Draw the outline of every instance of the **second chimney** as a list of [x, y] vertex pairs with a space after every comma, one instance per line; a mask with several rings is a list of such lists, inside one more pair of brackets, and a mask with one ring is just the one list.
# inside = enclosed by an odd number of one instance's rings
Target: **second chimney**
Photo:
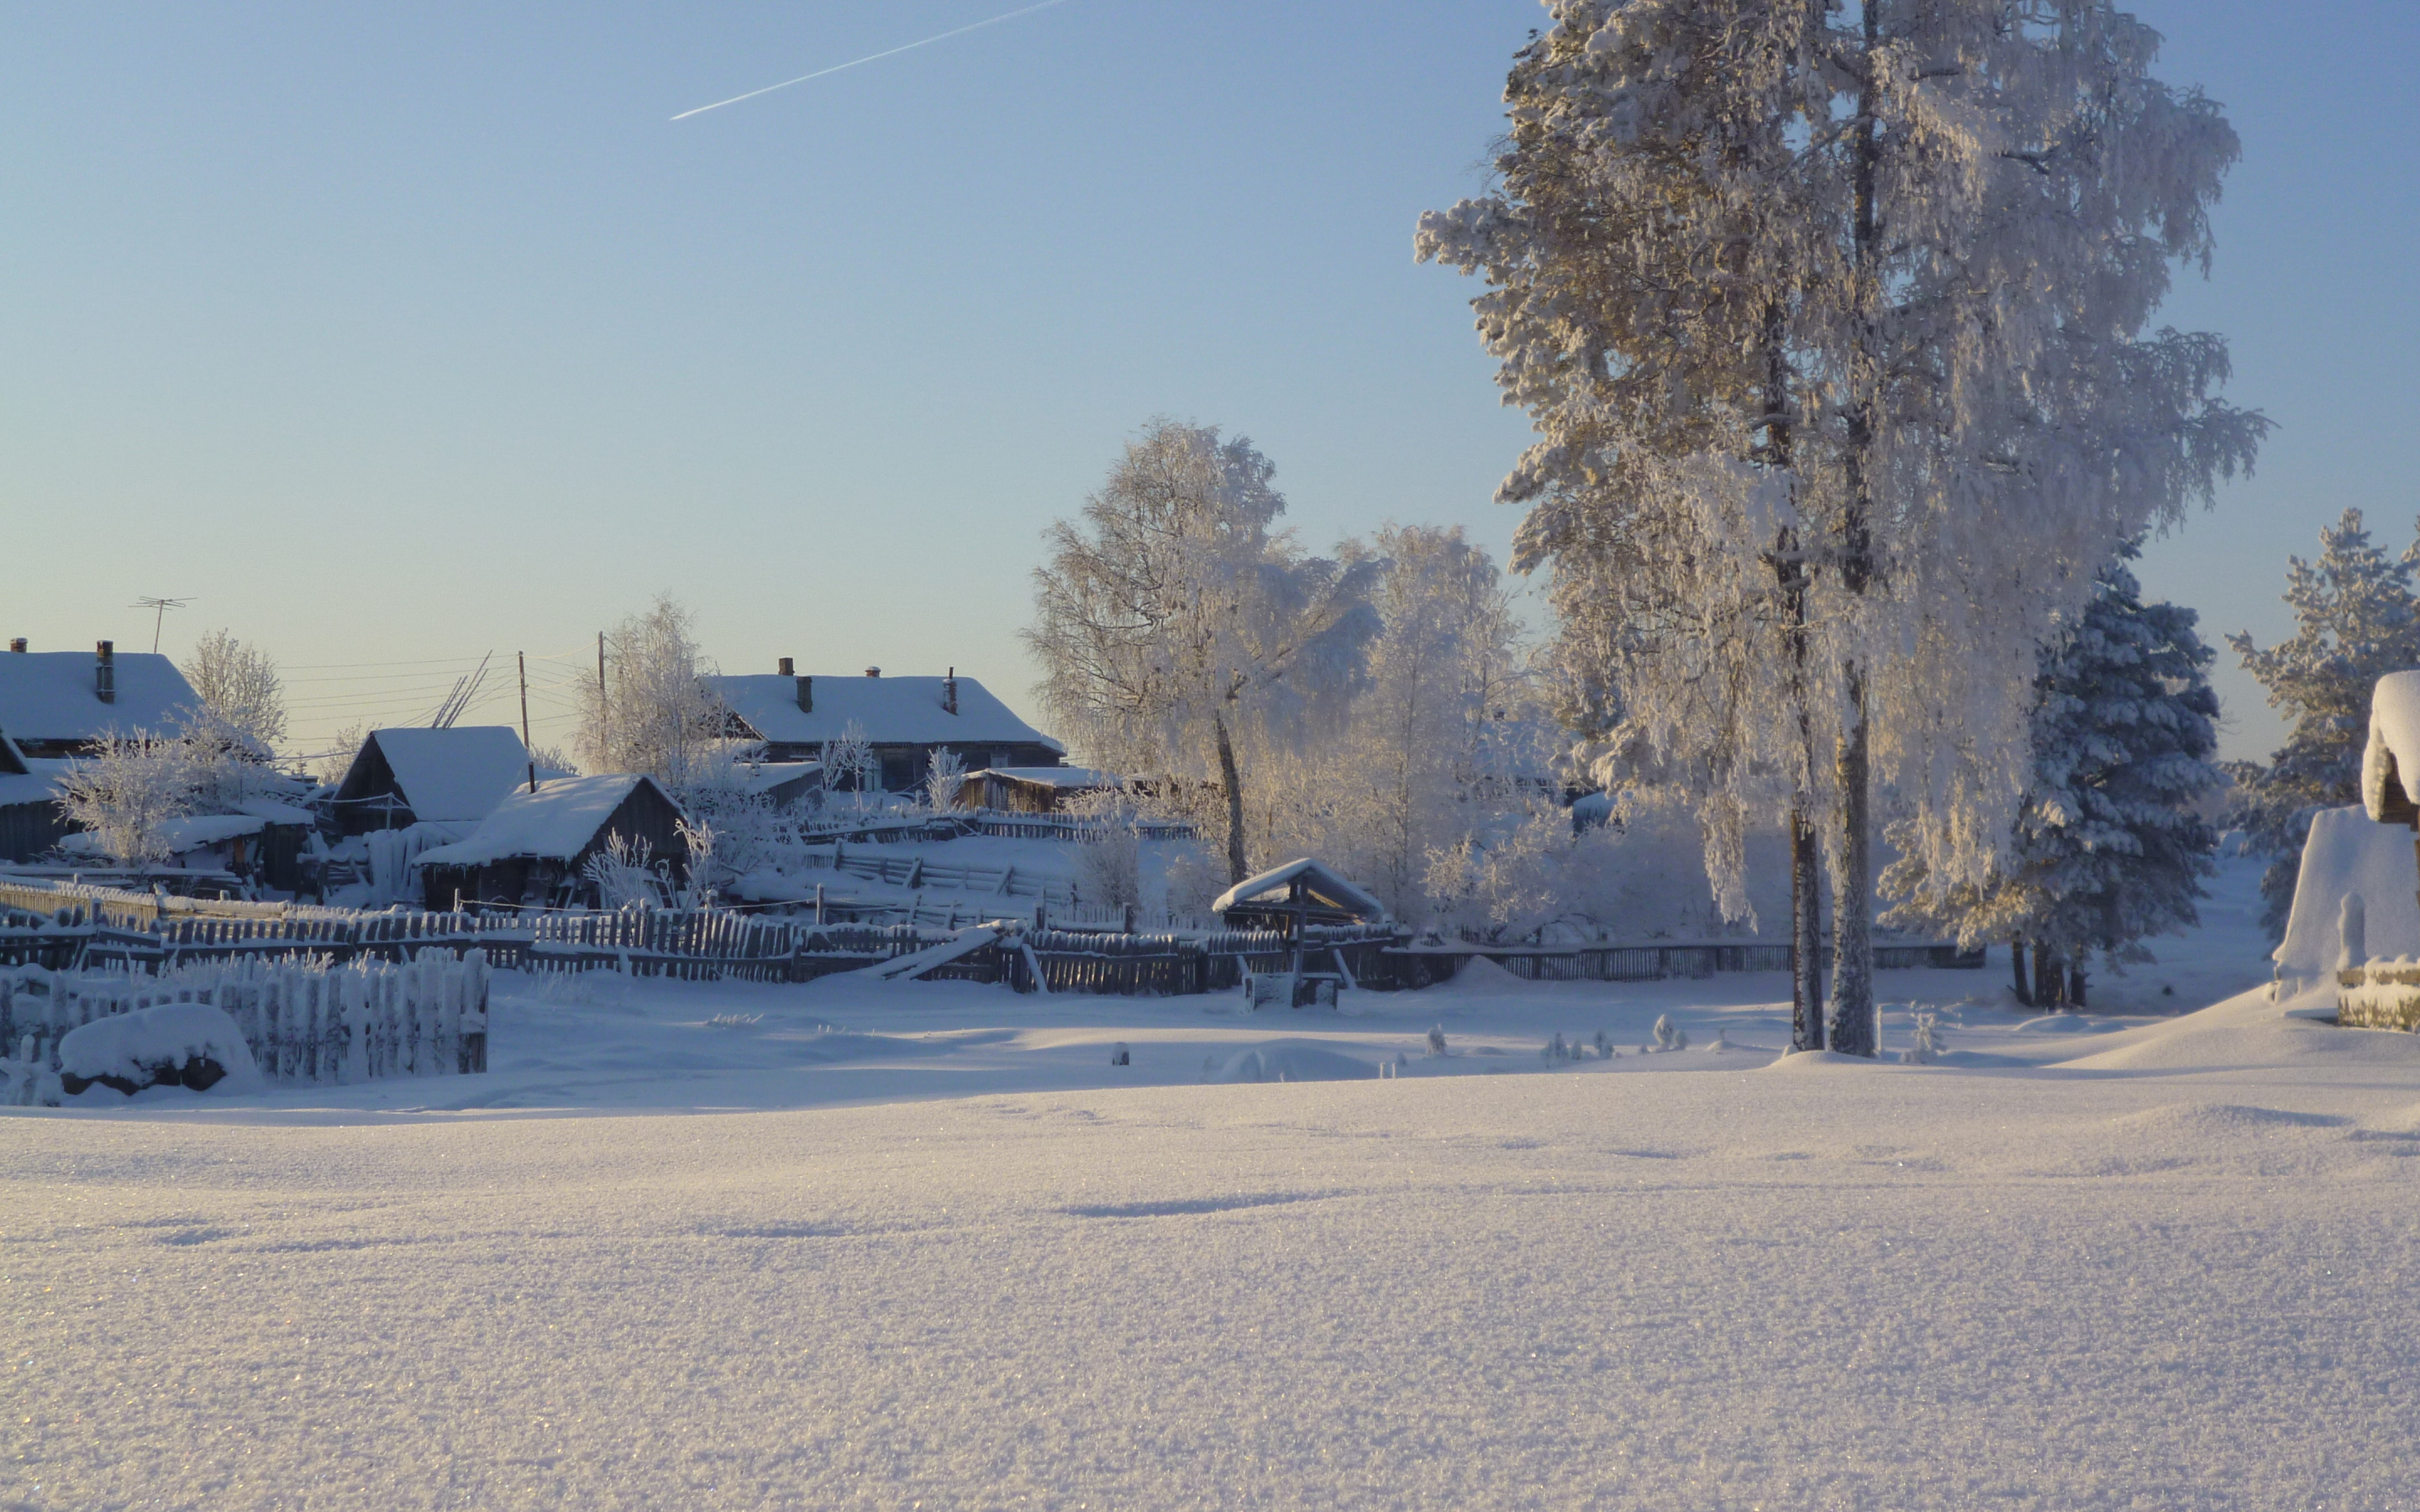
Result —
[[104, 703], [114, 703], [116, 693], [115, 685], [114, 642], [105, 640], [97, 642], [97, 660], [95, 671], [95, 690], [98, 700]]
[[958, 712], [957, 684], [953, 665], [943, 679], [941, 702], [944, 712], [954, 716]]
[[[802, 712], [813, 713], [813, 675], [799, 675], [795, 677], [798, 705]], [[784, 658], [785, 670], [789, 659]]]
[[785, 676], [795, 675], [794, 669], [794, 658], [787, 656], [779, 657], [778, 666], [778, 674]]

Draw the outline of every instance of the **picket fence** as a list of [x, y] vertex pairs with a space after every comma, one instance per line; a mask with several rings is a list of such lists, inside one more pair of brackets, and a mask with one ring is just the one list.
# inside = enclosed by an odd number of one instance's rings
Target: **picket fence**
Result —
[[235, 1022], [264, 1077], [274, 1086], [333, 1085], [395, 1078], [485, 1072], [488, 1063], [489, 962], [475, 948], [460, 955], [427, 947], [407, 962], [392, 963], [365, 957], [346, 966], [302, 956], [277, 961], [240, 957], [180, 966], [155, 975], [116, 969], [56, 972], [35, 966], [0, 972], [0, 1071], [7, 1072], [0, 1098], [22, 1106], [56, 1092], [59, 1042], [69, 1031], [100, 1018], [174, 1002], [202, 1002], [221, 1008]]

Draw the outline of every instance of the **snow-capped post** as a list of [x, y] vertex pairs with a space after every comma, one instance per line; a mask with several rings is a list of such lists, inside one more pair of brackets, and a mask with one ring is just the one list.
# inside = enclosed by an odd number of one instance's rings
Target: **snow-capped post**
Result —
[[[1607, 743], [1699, 796], [1717, 887], [1737, 903], [1742, 827], [1781, 819], [1803, 794], [1832, 871], [1835, 1043], [1872, 1054], [1870, 791], [1887, 782], [1912, 805], [1920, 858], [1939, 886], [1988, 875], [2022, 796], [2036, 654], [2120, 545], [2250, 465], [2267, 422], [2213, 397], [2227, 370], [2219, 337], [2144, 329], [2168, 290], [2171, 264], [2209, 257], [2208, 209], [2238, 146], [2214, 104], [2149, 76], [2157, 36], [2096, 0], [2033, 7], [2016, 26], [2000, 0], [1879, 0], [1853, 10], [1810, 0], [1708, 0], [1687, 8], [1553, 0], [1554, 25], [1515, 54], [1497, 193], [1423, 217], [1416, 252], [1490, 281], [1474, 304], [1506, 398], [1528, 410], [1540, 434], [1498, 492], [1529, 507], [1516, 566], [1552, 563], [1566, 667], [1601, 688]], [[1798, 691], [1776, 547], [1787, 528], [1805, 555], [1807, 673]], [[1787, 478], [1758, 447], [1776, 349], [1787, 359], [1791, 425]], [[2009, 541], [2028, 543], [2022, 571], [1978, 573], [1976, 563], [2009, 563]]]
[[[525, 751], [532, 751], [528, 710], [528, 691], [525, 652], [516, 652], [519, 672], [522, 742]], [[537, 787], [535, 772], [535, 753], [529, 756], [526, 771], [527, 791], [535, 795]]]

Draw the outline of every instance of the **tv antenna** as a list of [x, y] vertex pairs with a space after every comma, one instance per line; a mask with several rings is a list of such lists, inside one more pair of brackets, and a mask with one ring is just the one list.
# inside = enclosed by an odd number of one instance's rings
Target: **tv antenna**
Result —
[[427, 721], [430, 728], [450, 729], [476, 698], [485, 681], [492, 656], [492, 651], [484, 657], [475, 671], [458, 679], [445, 699]]
[[189, 598], [147, 596], [138, 598], [131, 607], [138, 608], [151, 608], [155, 609], [155, 637], [153, 653], [157, 655], [161, 635], [161, 630], [166, 609], [186, 608], [193, 600]]

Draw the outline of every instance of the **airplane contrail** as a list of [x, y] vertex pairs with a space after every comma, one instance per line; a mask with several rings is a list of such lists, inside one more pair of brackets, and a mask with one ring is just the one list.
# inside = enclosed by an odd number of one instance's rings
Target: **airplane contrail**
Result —
[[688, 111], [671, 117], [675, 122], [841, 71], [947, 39], [1065, 3], [1067, 0], [1041, 0], [1035, 4], [918, 40]]

